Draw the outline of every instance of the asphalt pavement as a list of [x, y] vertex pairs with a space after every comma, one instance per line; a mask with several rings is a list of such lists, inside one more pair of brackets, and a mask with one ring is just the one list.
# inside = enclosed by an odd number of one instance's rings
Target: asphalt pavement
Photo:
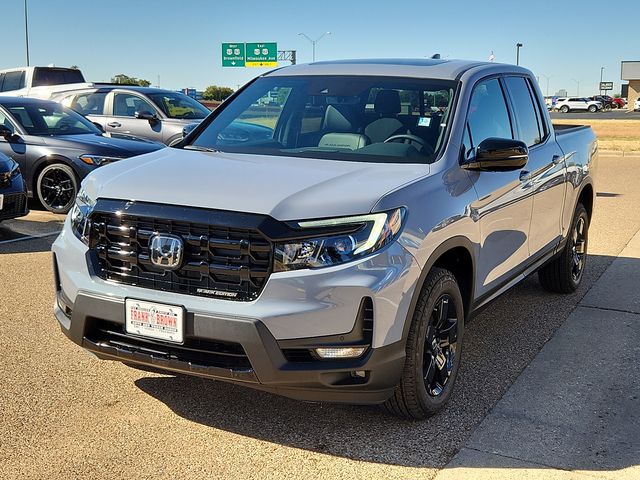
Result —
[[[487, 421], [502, 410], [502, 398], [516, 405], [523, 394], [517, 385], [537, 363], [557, 333], [595, 326], [594, 337], [608, 334], [593, 315], [579, 324], [584, 315], [579, 313], [601, 303], [603, 295], [584, 297], [640, 229], [640, 158], [604, 157], [600, 158], [597, 206], [591, 228], [588, 265], [581, 288], [572, 295], [546, 294], [533, 276], [494, 302], [466, 327], [462, 366], [452, 400], [443, 412], [424, 422], [409, 422], [387, 416], [376, 408], [302, 403], [228, 384], [201, 379], [144, 372], [117, 363], [97, 361], [63, 337], [52, 315], [53, 292], [49, 250], [53, 236], [0, 243], [0, 351], [4, 355], [0, 367], [0, 478], [168, 478], [432, 478], [449, 473], [458, 453], [486, 454], [472, 446], [482, 431], [495, 432], [515, 444], [522, 439], [523, 425], [512, 431], [511, 423], [485, 430]], [[605, 368], [607, 359], [629, 353], [619, 351], [608, 339], [593, 353], [594, 343], [585, 346], [566, 343], [568, 367], [553, 373], [559, 381], [573, 380], [571, 367], [577, 371], [582, 363]], [[56, 226], [61, 219], [38, 211], [23, 219], [1, 224], [0, 242], [30, 221]], [[494, 454], [490, 459], [499, 473], [521, 478], [529, 461]], [[592, 477], [634, 466], [637, 457], [582, 470]], [[566, 399], [589, 411], [602, 404], [576, 394]], [[570, 445], [555, 440], [543, 454], [569, 454]], [[605, 396], [611, 383], [591, 385], [590, 394]], [[465, 460], [464, 465], [479, 475], [485, 465]], [[614, 330], [623, 328], [628, 317], [622, 316], [609, 326]], [[549, 471], [572, 473], [547, 461]], [[546, 428], [541, 409], [533, 419]], [[630, 336], [621, 346], [630, 348], [637, 337]], [[606, 434], [614, 435], [621, 422], [613, 423]], [[623, 436], [634, 449], [639, 440]], [[622, 385], [616, 394], [629, 394], [629, 390]]]
[[578, 111], [565, 113], [557, 112], [550, 112], [551, 119], [578, 119], [601, 120], [640, 120], [640, 112], [635, 112], [624, 109], [617, 109], [605, 112], [601, 111], [593, 113], [586, 111]]

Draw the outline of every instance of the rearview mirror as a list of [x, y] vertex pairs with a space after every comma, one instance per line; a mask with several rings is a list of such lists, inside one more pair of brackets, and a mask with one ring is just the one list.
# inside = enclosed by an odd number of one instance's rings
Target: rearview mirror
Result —
[[5, 125], [4, 124], [0, 124], [0, 137], [2, 137], [7, 141], [11, 141], [11, 140], [14, 136], [13, 132]]
[[521, 169], [528, 163], [528, 149], [525, 143], [519, 140], [499, 138], [488, 138], [483, 141], [475, 148], [470, 157], [464, 160], [461, 167], [468, 170], [489, 171], [507, 171]]

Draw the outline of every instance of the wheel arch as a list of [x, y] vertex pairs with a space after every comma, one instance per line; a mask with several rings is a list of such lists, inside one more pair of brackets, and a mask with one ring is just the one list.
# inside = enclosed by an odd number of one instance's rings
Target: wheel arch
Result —
[[594, 202], [594, 196], [593, 184], [589, 182], [585, 184], [582, 188], [578, 197], [577, 203], [582, 203], [587, 211], [590, 223], [591, 221], [593, 212]]
[[456, 236], [447, 240], [436, 248], [425, 263], [423, 267], [413, 294], [403, 329], [403, 342], [407, 338], [411, 322], [427, 276], [434, 267], [447, 269], [455, 275], [463, 300], [465, 323], [470, 317], [470, 309], [473, 304], [475, 288], [475, 273], [476, 269], [474, 252], [476, 251], [473, 242], [466, 237]]
[[76, 176], [76, 180], [80, 183], [80, 177], [72, 161], [66, 157], [59, 155], [46, 155], [35, 161], [32, 171], [31, 180], [31, 185], [30, 185], [33, 196], [37, 198], [37, 184], [38, 178], [43, 169], [52, 164], [61, 163], [71, 168]]

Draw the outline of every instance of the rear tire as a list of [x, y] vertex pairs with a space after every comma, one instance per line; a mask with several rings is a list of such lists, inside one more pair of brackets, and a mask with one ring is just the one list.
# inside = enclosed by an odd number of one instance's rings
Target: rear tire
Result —
[[450, 271], [434, 267], [427, 277], [413, 316], [407, 340], [405, 363], [400, 381], [391, 397], [383, 404], [383, 408], [389, 413], [412, 420], [424, 419], [438, 412], [450, 398], [460, 364], [464, 323], [464, 309], [461, 294], [455, 277]]
[[540, 283], [547, 291], [558, 293], [572, 293], [577, 289], [582, 280], [587, 257], [589, 217], [585, 208], [580, 202], [576, 208], [570, 232], [564, 248], [559, 257], [541, 268], [538, 273]]

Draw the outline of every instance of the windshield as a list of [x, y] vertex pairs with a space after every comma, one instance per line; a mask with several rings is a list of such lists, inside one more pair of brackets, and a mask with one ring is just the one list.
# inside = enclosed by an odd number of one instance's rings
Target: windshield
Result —
[[79, 114], [58, 104], [50, 103], [42, 105], [31, 105], [9, 106], [8, 109], [12, 115], [16, 120], [29, 135], [48, 136], [66, 135], [87, 134], [99, 134], [101, 133], [95, 125]]
[[178, 92], [167, 92], [165, 93], [158, 93], [148, 94], [148, 96], [169, 118], [184, 119], [203, 119], [211, 112], [200, 103], [188, 96]]
[[370, 162], [405, 163], [422, 163], [434, 161], [441, 146], [446, 126], [451, 120], [451, 107], [455, 85], [453, 81], [361, 76], [297, 76], [293, 77], [261, 77], [250, 85], [228, 104], [192, 142], [193, 146], [231, 152]]

